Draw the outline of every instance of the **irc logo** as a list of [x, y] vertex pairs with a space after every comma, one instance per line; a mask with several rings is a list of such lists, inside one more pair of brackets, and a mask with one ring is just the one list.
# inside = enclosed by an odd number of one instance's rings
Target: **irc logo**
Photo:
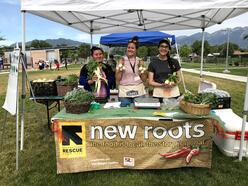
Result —
[[82, 139], [77, 133], [82, 133], [82, 126], [62, 126], [62, 133], [63, 137], [62, 144], [64, 146], [70, 145], [70, 140], [71, 140], [77, 145], [82, 145], [83, 142]]
[[59, 146], [60, 158], [74, 158], [78, 157], [83, 158], [81, 157], [86, 157], [86, 138], [85, 123], [83, 122], [67, 121], [58, 121], [58, 124], [60, 129], [62, 133], [62, 140], [57, 140], [57, 143], [59, 143]]

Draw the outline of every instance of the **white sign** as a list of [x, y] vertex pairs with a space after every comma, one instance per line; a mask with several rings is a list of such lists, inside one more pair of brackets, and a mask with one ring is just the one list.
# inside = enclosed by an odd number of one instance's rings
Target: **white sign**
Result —
[[15, 115], [16, 113], [17, 102], [18, 84], [18, 68], [19, 62], [20, 52], [21, 51], [17, 50], [11, 53], [11, 64], [9, 76], [8, 83], [8, 85], [5, 100], [4, 104], [2, 107], [10, 113], [10, 114]]

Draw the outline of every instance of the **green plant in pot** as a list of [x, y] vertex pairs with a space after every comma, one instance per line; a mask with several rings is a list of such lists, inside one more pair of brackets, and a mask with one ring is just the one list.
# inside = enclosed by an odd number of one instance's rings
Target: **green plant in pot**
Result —
[[94, 100], [94, 97], [92, 93], [84, 90], [85, 89], [74, 89], [66, 94], [64, 98], [64, 102], [66, 110], [66, 112], [76, 114], [84, 113], [89, 111], [91, 102]]
[[66, 77], [64, 77], [58, 76], [57, 78], [56, 85], [57, 83], [57, 88], [58, 96], [65, 96], [66, 93], [74, 89], [75, 88], [77, 88], [78, 84], [78, 79], [79, 79], [77, 75], [75, 74], [71, 74]]

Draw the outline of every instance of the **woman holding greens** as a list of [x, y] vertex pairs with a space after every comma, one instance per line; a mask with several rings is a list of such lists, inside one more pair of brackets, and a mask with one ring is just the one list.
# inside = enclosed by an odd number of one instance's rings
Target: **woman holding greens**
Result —
[[178, 84], [180, 81], [180, 70], [181, 68], [178, 61], [176, 59], [172, 59], [170, 56], [170, 52], [171, 48], [170, 42], [168, 39], [164, 39], [159, 42], [158, 48], [159, 54], [155, 57], [151, 59], [151, 62], [148, 67], [148, 73], [149, 85], [154, 87], [153, 93], [153, 97], [161, 98], [160, 99], [161, 103], [163, 98], [175, 98], [179, 96], [180, 96], [179, 87], [178, 89]]
[[92, 60], [87, 64], [83, 66], [80, 72], [79, 84], [84, 86], [84, 89], [93, 92], [96, 98], [100, 98], [102, 99], [109, 98], [110, 94], [110, 89], [115, 81], [115, 77], [113, 72], [111, 66], [108, 65], [103, 63], [104, 55], [102, 48], [96, 47], [92, 47], [91, 50], [91, 55], [93, 60]]

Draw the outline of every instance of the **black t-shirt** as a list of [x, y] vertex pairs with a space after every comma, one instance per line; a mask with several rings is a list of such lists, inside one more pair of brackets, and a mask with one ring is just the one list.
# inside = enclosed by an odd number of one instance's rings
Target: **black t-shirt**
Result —
[[148, 71], [154, 73], [154, 80], [155, 82], [162, 83], [168, 78], [169, 74], [173, 74], [171, 73], [176, 72], [181, 69], [181, 68], [178, 61], [175, 59], [170, 58], [171, 63], [171, 67], [169, 64], [167, 60], [161, 60], [157, 57], [153, 57], [155, 58], [152, 58], [150, 63], [148, 67]]

